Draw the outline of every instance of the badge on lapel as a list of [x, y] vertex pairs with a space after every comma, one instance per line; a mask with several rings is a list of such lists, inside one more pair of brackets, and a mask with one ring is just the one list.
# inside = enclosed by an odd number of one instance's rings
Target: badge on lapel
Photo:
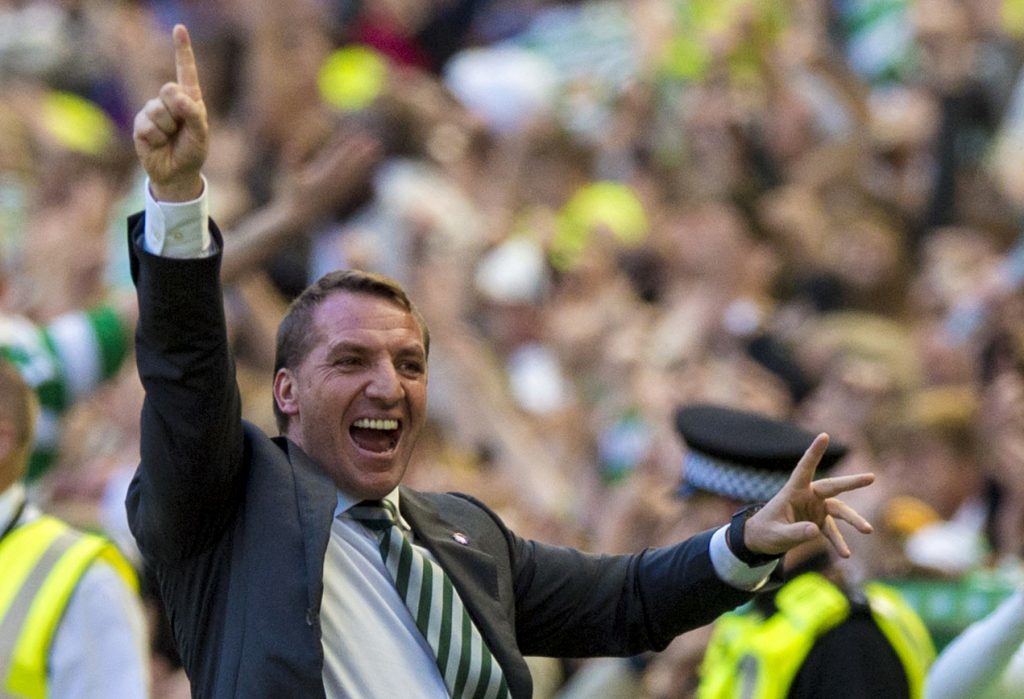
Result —
[[469, 539], [464, 533], [460, 532], [455, 532], [451, 534], [451, 538], [456, 542], [462, 545], [469, 545]]

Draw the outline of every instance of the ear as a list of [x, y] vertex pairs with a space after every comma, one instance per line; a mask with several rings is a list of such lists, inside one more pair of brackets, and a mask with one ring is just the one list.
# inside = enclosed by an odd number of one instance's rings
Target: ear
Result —
[[295, 376], [289, 368], [280, 368], [275, 375], [273, 385], [274, 399], [280, 411], [290, 418], [299, 414], [297, 387], [297, 381]]
[[0, 421], [0, 492], [23, 476], [27, 463], [27, 450], [19, 448], [16, 429], [12, 424], [6, 421]]

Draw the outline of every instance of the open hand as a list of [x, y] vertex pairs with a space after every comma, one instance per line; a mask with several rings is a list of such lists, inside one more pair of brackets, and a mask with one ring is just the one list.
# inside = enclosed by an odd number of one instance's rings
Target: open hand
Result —
[[383, 155], [383, 147], [379, 139], [359, 127], [342, 123], [335, 130], [331, 138], [308, 160], [287, 170], [280, 195], [296, 227], [305, 228], [313, 225], [319, 217], [330, 214], [357, 195], [369, 182]]
[[149, 100], [135, 117], [133, 138], [137, 155], [150, 179], [153, 196], [162, 201], [186, 201], [196, 198], [202, 191], [201, 170], [208, 153], [209, 133], [206, 108], [202, 96], [194, 54], [187, 29], [179, 23], [173, 30], [177, 82], [169, 82], [162, 86], [157, 97]]
[[873, 527], [850, 506], [834, 496], [869, 485], [874, 481], [874, 475], [868, 473], [813, 480], [816, 469], [830, 441], [826, 434], [819, 434], [815, 439], [800, 460], [784, 487], [761, 509], [746, 522], [744, 533], [745, 544], [752, 552], [776, 555], [784, 553], [800, 544], [814, 540], [823, 534], [839, 555], [845, 558], [850, 557], [850, 550], [835, 520], [843, 520], [862, 533], [871, 533]]

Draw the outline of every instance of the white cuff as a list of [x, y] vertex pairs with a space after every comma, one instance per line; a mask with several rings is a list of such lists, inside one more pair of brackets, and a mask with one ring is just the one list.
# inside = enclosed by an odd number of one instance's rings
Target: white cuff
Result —
[[764, 585], [781, 559], [772, 561], [761, 566], [751, 567], [736, 557], [729, 548], [726, 540], [727, 524], [716, 531], [713, 535], [710, 543], [709, 552], [713, 566], [720, 579], [735, 588], [747, 591], [756, 591]]
[[203, 176], [203, 189], [198, 198], [187, 202], [167, 202], [157, 201], [152, 195], [149, 179], [146, 180], [145, 205], [144, 249], [152, 254], [174, 258], [196, 258], [207, 257], [215, 253], [215, 248], [209, 230], [208, 184]]

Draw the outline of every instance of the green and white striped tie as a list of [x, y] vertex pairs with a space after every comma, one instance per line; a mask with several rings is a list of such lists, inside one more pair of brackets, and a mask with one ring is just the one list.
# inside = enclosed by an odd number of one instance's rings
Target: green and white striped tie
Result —
[[362, 502], [350, 509], [351, 517], [376, 533], [379, 541], [381, 556], [399, 594], [409, 609], [418, 628], [434, 652], [438, 668], [452, 699], [507, 699], [510, 694], [500, 666], [493, 657], [443, 569], [414, 547], [397, 523], [397, 516], [393, 503], [383, 500]]

